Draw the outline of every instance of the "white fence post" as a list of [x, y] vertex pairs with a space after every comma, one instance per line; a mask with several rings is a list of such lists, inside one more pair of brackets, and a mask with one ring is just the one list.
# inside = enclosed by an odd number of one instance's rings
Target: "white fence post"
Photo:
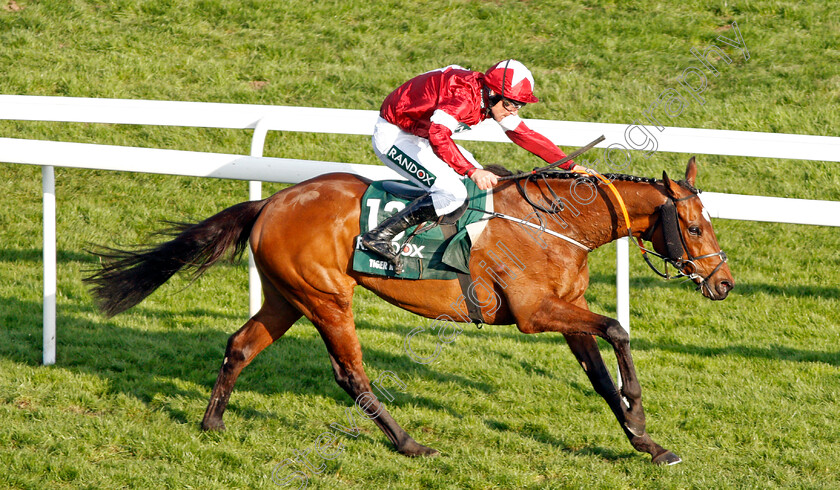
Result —
[[[256, 267], [252, 251], [248, 249], [249, 264], [248, 268], [249, 278], [249, 312], [250, 316], [254, 316], [259, 310], [262, 302], [261, 291], [261, 282]], [[255, 157], [262, 157], [264, 149], [265, 139], [268, 131], [267, 116], [259, 120], [255, 126], [251, 144], [250, 156]], [[256, 201], [262, 200], [262, 181], [249, 181], [249, 200]]]
[[629, 334], [630, 330], [630, 300], [629, 293], [630, 289], [629, 278], [629, 243], [630, 237], [622, 237], [616, 241], [616, 299], [617, 319], [621, 325]]
[[[629, 310], [630, 302], [629, 291], [630, 287], [629, 282], [629, 243], [630, 237], [621, 237], [616, 242], [616, 301], [617, 319], [623, 328], [630, 334], [630, 314]], [[620, 370], [616, 369], [616, 376], [619, 390], [622, 385]]]
[[[249, 247], [248, 252], [248, 265], [249, 287], [249, 314], [252, 318], [258, 312], [261, 306], [261, 282], [257, 271], [253, 253]], [[249, 200], [254, 201], [262, 199], [262, 186], [260, 181], [249, 181]]]
[[43, 365], [55, 365], [56, 357], [56, 294], [57, 290], [56, 225], [55, 179], [53, 166], [42, 166], [43, 208], [43, 265], [44, 269], [43, 280]]

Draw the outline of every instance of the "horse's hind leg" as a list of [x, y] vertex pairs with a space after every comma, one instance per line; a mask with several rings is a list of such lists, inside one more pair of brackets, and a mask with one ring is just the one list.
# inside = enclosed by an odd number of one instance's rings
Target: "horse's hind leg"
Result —
[[[373, 393], [370, 382], [363, 367], [361, 347], [355, 329], [352, 312], [348, 308], [342, 311], [339, 305], [325, 309], [332, 310], [326, 315], [316, 315], [320, 318], [327, 318], [331, 320], [324, 321], [317, 318], [313, 320], [327, 347], [337, 383], [354, 400], [359, 400], [360, 394]], [[368, 418], [372, 419], [394, 445], [399, 453], [409, 456], [436, 456], [438, 451], [417, 443], [392, 417], [381, 402], [375, 397], [364, 397], [363, 403], [359, 403], [359, 408], [363, 409]], [[323, 307], [319, 313], [325, 313]]]
[[652, 455], [654, 464], [675, 464], [681, 462], [680, 458], [670, 451], [663, 448], [652, 440], [645, 430], [641, 435], [636, 435], [626, 427], [627, 409], [605, 365], [594, 337], [590, 335], [565, 335], [568, 344], [590, 380], [596, 392], [604, 398], [620, 423], [626, 435], [635, 449]]
[[235, 333], [229, 338], [224, 359], [215, 384], [201, 425], [204, 430], [224, 430], [223, 414], [225, 410], [237, 378], [241, 372], [260, 352], [279, 338], [301, 317], [301, 313], [276, 292], [263, 287], [266, 299], [260, 311], [250, 319]]

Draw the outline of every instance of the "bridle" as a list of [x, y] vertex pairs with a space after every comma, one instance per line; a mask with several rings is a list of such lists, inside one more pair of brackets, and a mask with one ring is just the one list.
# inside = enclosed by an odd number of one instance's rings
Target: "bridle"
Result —
[[[693, 198], [699, 198], [698, 191], [688, 196], [680, 198], [669, 197], [665, 203], [657, 207], [658, 217], [653, 226], [641, 237], [637, 237], [635, 242], [648, 266], [658, 275], [667, 280], [684, 277], [697, 282], [697, 291], [705, 287], [712, 293], [712, 289], [708, 282], [711, 277], [719, 271], [728, 260], [726, 253], [721, 250], [717, 252], [693, 257], [685, 240], [677, 211], [677, 204]], [[531, 172], [511, 176], [506, 179], [514, 180], [521, 195], [535, 210], [550, 214], [555, 214], [563, 210], [562, 202], [550, 186], [546, 174], [548, 169], [542, 168]], [[527, 183], [541, 178], [554, 200], [549, 209], [531, 199], [527, 191]], [[598, 173], [593, 174], [608, 186], [616, 198], [626, 224], [629, 238], [633, 236], [628, 213], [622, 197], [610, 180]], [[661, 254], [644, 246], [643, 240], [651, 241], [652, 235], [660, 224], [663, 229], [663, 238], [665, 242], [666, 254]], [[704, 277], [696, 272], [696, 261], [720, 256], [720, 261], [712, 271]], [[660, 271], [651, 261], [648, 253], [663, 260], [666, 264], [665, 272]], [[678, 272], [673, 276], [666, 271], [668, 263]], [[540, 220], [541, 227], [545, 228], [540, 214], [536, 213]]]
[[[729, 258], [723, 251], [697, 256], [692, 255], [683, 235], [676, 209], [677, 203], [698, 197], [699, 191], [694, 190], [691, 195], [680, 198], [669, 197], [667, 201], [658, 207], [659, 217], [652, 227], [641, 237], [637, 237], [636, 243], [646, 263], [658, 275], [667, 280], [683, 277], [697, 282], [697, 291], [705, 287], [713, 297], [713, 290], [707, 281], [720, 270]], [[499, 178], [498, 181], [514, 180], [521, 195], [535, 210], [553, 214], [563, 210], [561, 201], [548, 183], [545, 173], [589, 150], [605, 139], [603, 135], [592, 142], [550, 165], [525, 172]], [[542, 178], [547, 188], [555, 200], [550, 209], [536, 203], [527, 194], [527, 181], [536, 181], [537, 178]], [[628, 237], [633, 237], [629, 216], [623, 199], [611, 181], [599, 173], [582, 171], [584, 175], [597, 178], [609, 188], [617, 200], [627, 227]], [[663, 236], [666, 246], [666, 256], [644, 247], [642, 239], [649, 241], [655, 230], [661, 223], [663, 227]], [[704, 277], [696, 273], [696, 261], [720, 256], [720, 261], [712, 271]], [[651, 261], [648, 254], [662, 259], [666, 265], [666, 273], [661, 272]], [[667, 273], [667, 264], [671, 265], [677, 270], [677, 274], [673, 276]], [[546, 229], [538, 212], [541, 224], [540, 229]], [[587, 246], [579, 245], [583, 248], [588, 250]], [[523, 186], [522, 179], [527, 179]], [[566, 237], [561, 238], [574, 242]]]
[[[698, 256], [692, 255], [685, 240], [676, 207], [678, 203], [694, 198], [700, 198], [696, 192], [691, 195], [677, 199], [669, 197], [667, 201], [657, 208], [659, 216], [653, 226], [641, 237], [637, 237], [637, 244], [647, 265], [658, 275], [667, 280], [684, 277], [690, 280], [698, 281], [697, 291], [705, 287], [712, 291], [707, 281], [721, 269], [728, 259], [726, 253], [721, 250], [717, 252]], [[665, 256], [644, 247], [642, 239], [650, 241], [656, 229], [661, 224], [666, 252]], [[720, 257], [719, 263], [709, 274], [704, 277], [696, 273], [696, 262], [707, 258]], [[666, 265], [664, 274], [651, 261], [647, 254], [652, 255], [663, 260]], [[672, 276], [667, 271], [668, 263], [676, 269], [677, 274]]]

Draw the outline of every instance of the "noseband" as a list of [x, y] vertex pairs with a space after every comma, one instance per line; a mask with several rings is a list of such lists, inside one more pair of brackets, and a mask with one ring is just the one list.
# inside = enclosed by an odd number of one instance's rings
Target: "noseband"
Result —
[[[682, 232], [676, 207], [677, 203], [693, 198], [698, 198], [697, 193], [692, 195], [678, 199], [669, 198], [667, 202], [658, 207], [659, 215], [658, 219], [642, 238], [638, 238], [637, 243], [648, 266], [657, 274], [666, 279], [685, 277], [690, 280], [699, 280], [697, 288], [699, 291], [704, 286], [708, 287], [708, 280], [721, 269], [728, 259], [727, 255], [721, 250], [717, 252], [694, 257], [690, 252]], [[650, 241], [655, 230], [661, 223], [666, 250], [666, 256], [643, 247], [642, 239]], [[704, 277], [696, 273], [696, 261], [710, 258], [720, 256], [720, 261], [717, 265], [708, 275]], [[649, 254], [662, 259], [666, 264], [666, 273], [661, 272], [650, 260]], [[671, 265], [677, 270], [677, 274], [673, 276], [667, 273], [667, 264]]]

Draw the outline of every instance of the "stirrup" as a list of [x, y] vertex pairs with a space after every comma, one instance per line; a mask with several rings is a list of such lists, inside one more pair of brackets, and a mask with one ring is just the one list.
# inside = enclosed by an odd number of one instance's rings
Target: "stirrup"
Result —
[[401, 211], [385, 219], [375, 228], [362, 235], [361, 242], [366, 248], [381, 256], [391, 263], [397, 275], [401, 274], [404, 269], [401, 259], [402, 245], [399, 250], [394, 250], [392, 245], [394, 237], [412, 226], [421, 224], [437, 217], [432, 200], [428, 193], [411, 202]]
[[400, 275], [404, 270], [404, 266], [401, 259], [402, 247], [395, 251], [393, 246], [394, 242], [386, 238], [382, 238], [374, 236], [369, 236], [381, 230], [374, 229], [362, 235], [361, 240], [362, 245], [368, 250], [378, 255], [387, 261], [393, 268], [396, 275]]

